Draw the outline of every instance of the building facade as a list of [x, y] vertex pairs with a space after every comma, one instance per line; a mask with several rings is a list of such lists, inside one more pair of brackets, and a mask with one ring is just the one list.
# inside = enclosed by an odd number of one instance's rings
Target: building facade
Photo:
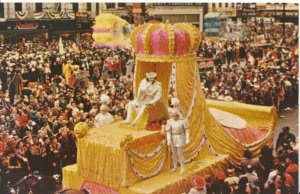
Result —
[[17, 42], [21, 39], [25, 38], [27, 40], [37, 36], [43, 36], [47, 38], [56, 37], [63, 34], [69, 37], [80, 37], [81, 34], [86, 33], [90, 33], [94, 18], [101, 12], [103, 4], [101, 3], [0, 3], [0, 34], [9, 42]]
[[145, 5], [147, 10], [148, 15], [153, 15], [157, 16], [161, 18], [163, 23], [164, 22], [168, 21], [171, 23], [178, 23], [183, 22], [192, 24], [199, 28], [200, 32], [204, 31], [203, 30], [203, 21], [205, 5], [200, 3], [149, 3]]
[[225, 13], [229, 19], [236, 20], [237, 6], [236, 8], [237, 4], [235, 3], [208, 3], [208, 11], [209, 13], [214, 12], [218, 12]]
[[291, 22], [298, 25], [298, 22], [299, 8], [297, 3], [240, 3], [236, 5], [237, 13], [237, 17], [244, 21], [250, 20], [255, 21], [255, 18], [273, 18], [274, 22]]

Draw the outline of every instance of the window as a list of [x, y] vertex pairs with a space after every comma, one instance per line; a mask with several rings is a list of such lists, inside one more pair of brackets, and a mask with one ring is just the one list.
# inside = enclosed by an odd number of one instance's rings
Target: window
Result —
[[215, 9], [216, 7], [215, 3], [212, 3], [212, 8]]
[[106, 3], [106, 7], [107, 9], [111, 9], [115, 8], [115, 7], [114, 3]]
[[228, 7], [228, 3], [225, 3], [225, 7], [227, 8]]
[[222, 3], [219, 3], [219, 7], [222, 7]]
[[86, 11], [91, 11], [91, 3], [87, 3], [86, 7]]
[[124, 8], [126, 5], [126, 3], [118, 3], [118, 7]]
[[15, 11], [22, 11], [22, 3], [15, 3]]
[[73, 9], [74, 12], [78, 12], [78, 3], [72, 3]]
[[4, 18], [4, 3], [0, 3], [0, 18]]
[[231, 3], [231, 8], [234, 8], [234, 3]]
[[43, 7], [42, 3], [35, 3], [36, 12], [42, 12], [43, 10], [43, 8], [42, 5]]

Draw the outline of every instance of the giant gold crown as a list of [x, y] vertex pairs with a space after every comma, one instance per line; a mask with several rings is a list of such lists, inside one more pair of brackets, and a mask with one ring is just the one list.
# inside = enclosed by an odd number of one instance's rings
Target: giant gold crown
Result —
[[198, 29], [192, 25], [184, 23], [179, 23], [172, 25], [168, 23], [163, 23], [153, 24], [149, 23], [139, 26], [132, 31], [130, 40], [132, 47], [135, 51], [137, 60], [144, 61], [160, 62], [169, 61], [187, 60], [187, 58], [194, 58], [197, 49], [201, 38], [200, 34]]

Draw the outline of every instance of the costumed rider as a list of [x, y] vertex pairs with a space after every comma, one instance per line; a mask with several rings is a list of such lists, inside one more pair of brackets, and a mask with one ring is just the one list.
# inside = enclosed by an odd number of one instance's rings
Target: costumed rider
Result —
[[166, 131], [167, 145], [170, 146], [171, 150], [172, 159], [173, 163], [173, 168], [172, 166], [171, 172], [175, 172], [177, 167], [177, 164], [179, 161], [180, 165], [180, 173], [181, 175], [184, 171], [184, 162], [183, 147], [189, 143], [190, 142], [189, 129], [188, 121], [180, 118], [181, 114], [178, 110], [173, 110], [171, 117], [167, 122], [166, 127]]
[[134, 100], [128, 103], [128, 109], [127, 116], [126, 120], [121, 123], [125, 124], [129, 124], [130, 122], [130, 118], [133, 110], [137, 110], [137, 115], [131, 124], [136, 125], [143, 114], [147, 105], [153, 105], [160, 101], [162, 98], [162, 87], [160, 82], [155, 80], [158, 73], [154, 72], [148, 72], [150, 73], [146, 73], [146, 78], [144, 78], [141, 82], [139, 86], [137, 99]]
[[110, 124], [114, 122], [114, 118], [109, 112], [109, 107], [107, 105], [109, 102], [109, 97], [101, 96], [102, 97], [101, 99], [102, 105], [100, 107], [100, 113], [97, 114], [95, 118], [94, 124], [96, 128], [102, 127], [102, 126]]

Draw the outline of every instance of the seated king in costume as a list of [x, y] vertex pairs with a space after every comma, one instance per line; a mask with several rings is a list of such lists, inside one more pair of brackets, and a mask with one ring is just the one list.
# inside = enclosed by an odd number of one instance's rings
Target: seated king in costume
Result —
[[158, 102], [162, 100], [162, 87], [160, 82], [155, 80], [158, 73], [154, 72], [148, 72], [150, 73], [146, 73], [146, 78], [143, 79], [140, 83], [138, 90], [138, 94], [136, 99], [128, 103], [128, 106], [127, 117], [125, 121], [123, 121], [124, 124], [128, 124], [130, 123], [130, 119], [133, 110], [137, 111], [137, 116], [136, 116], [131, 124], [136, 125], [143, 114], [148, 104], [149, 105], [154, 105]]

